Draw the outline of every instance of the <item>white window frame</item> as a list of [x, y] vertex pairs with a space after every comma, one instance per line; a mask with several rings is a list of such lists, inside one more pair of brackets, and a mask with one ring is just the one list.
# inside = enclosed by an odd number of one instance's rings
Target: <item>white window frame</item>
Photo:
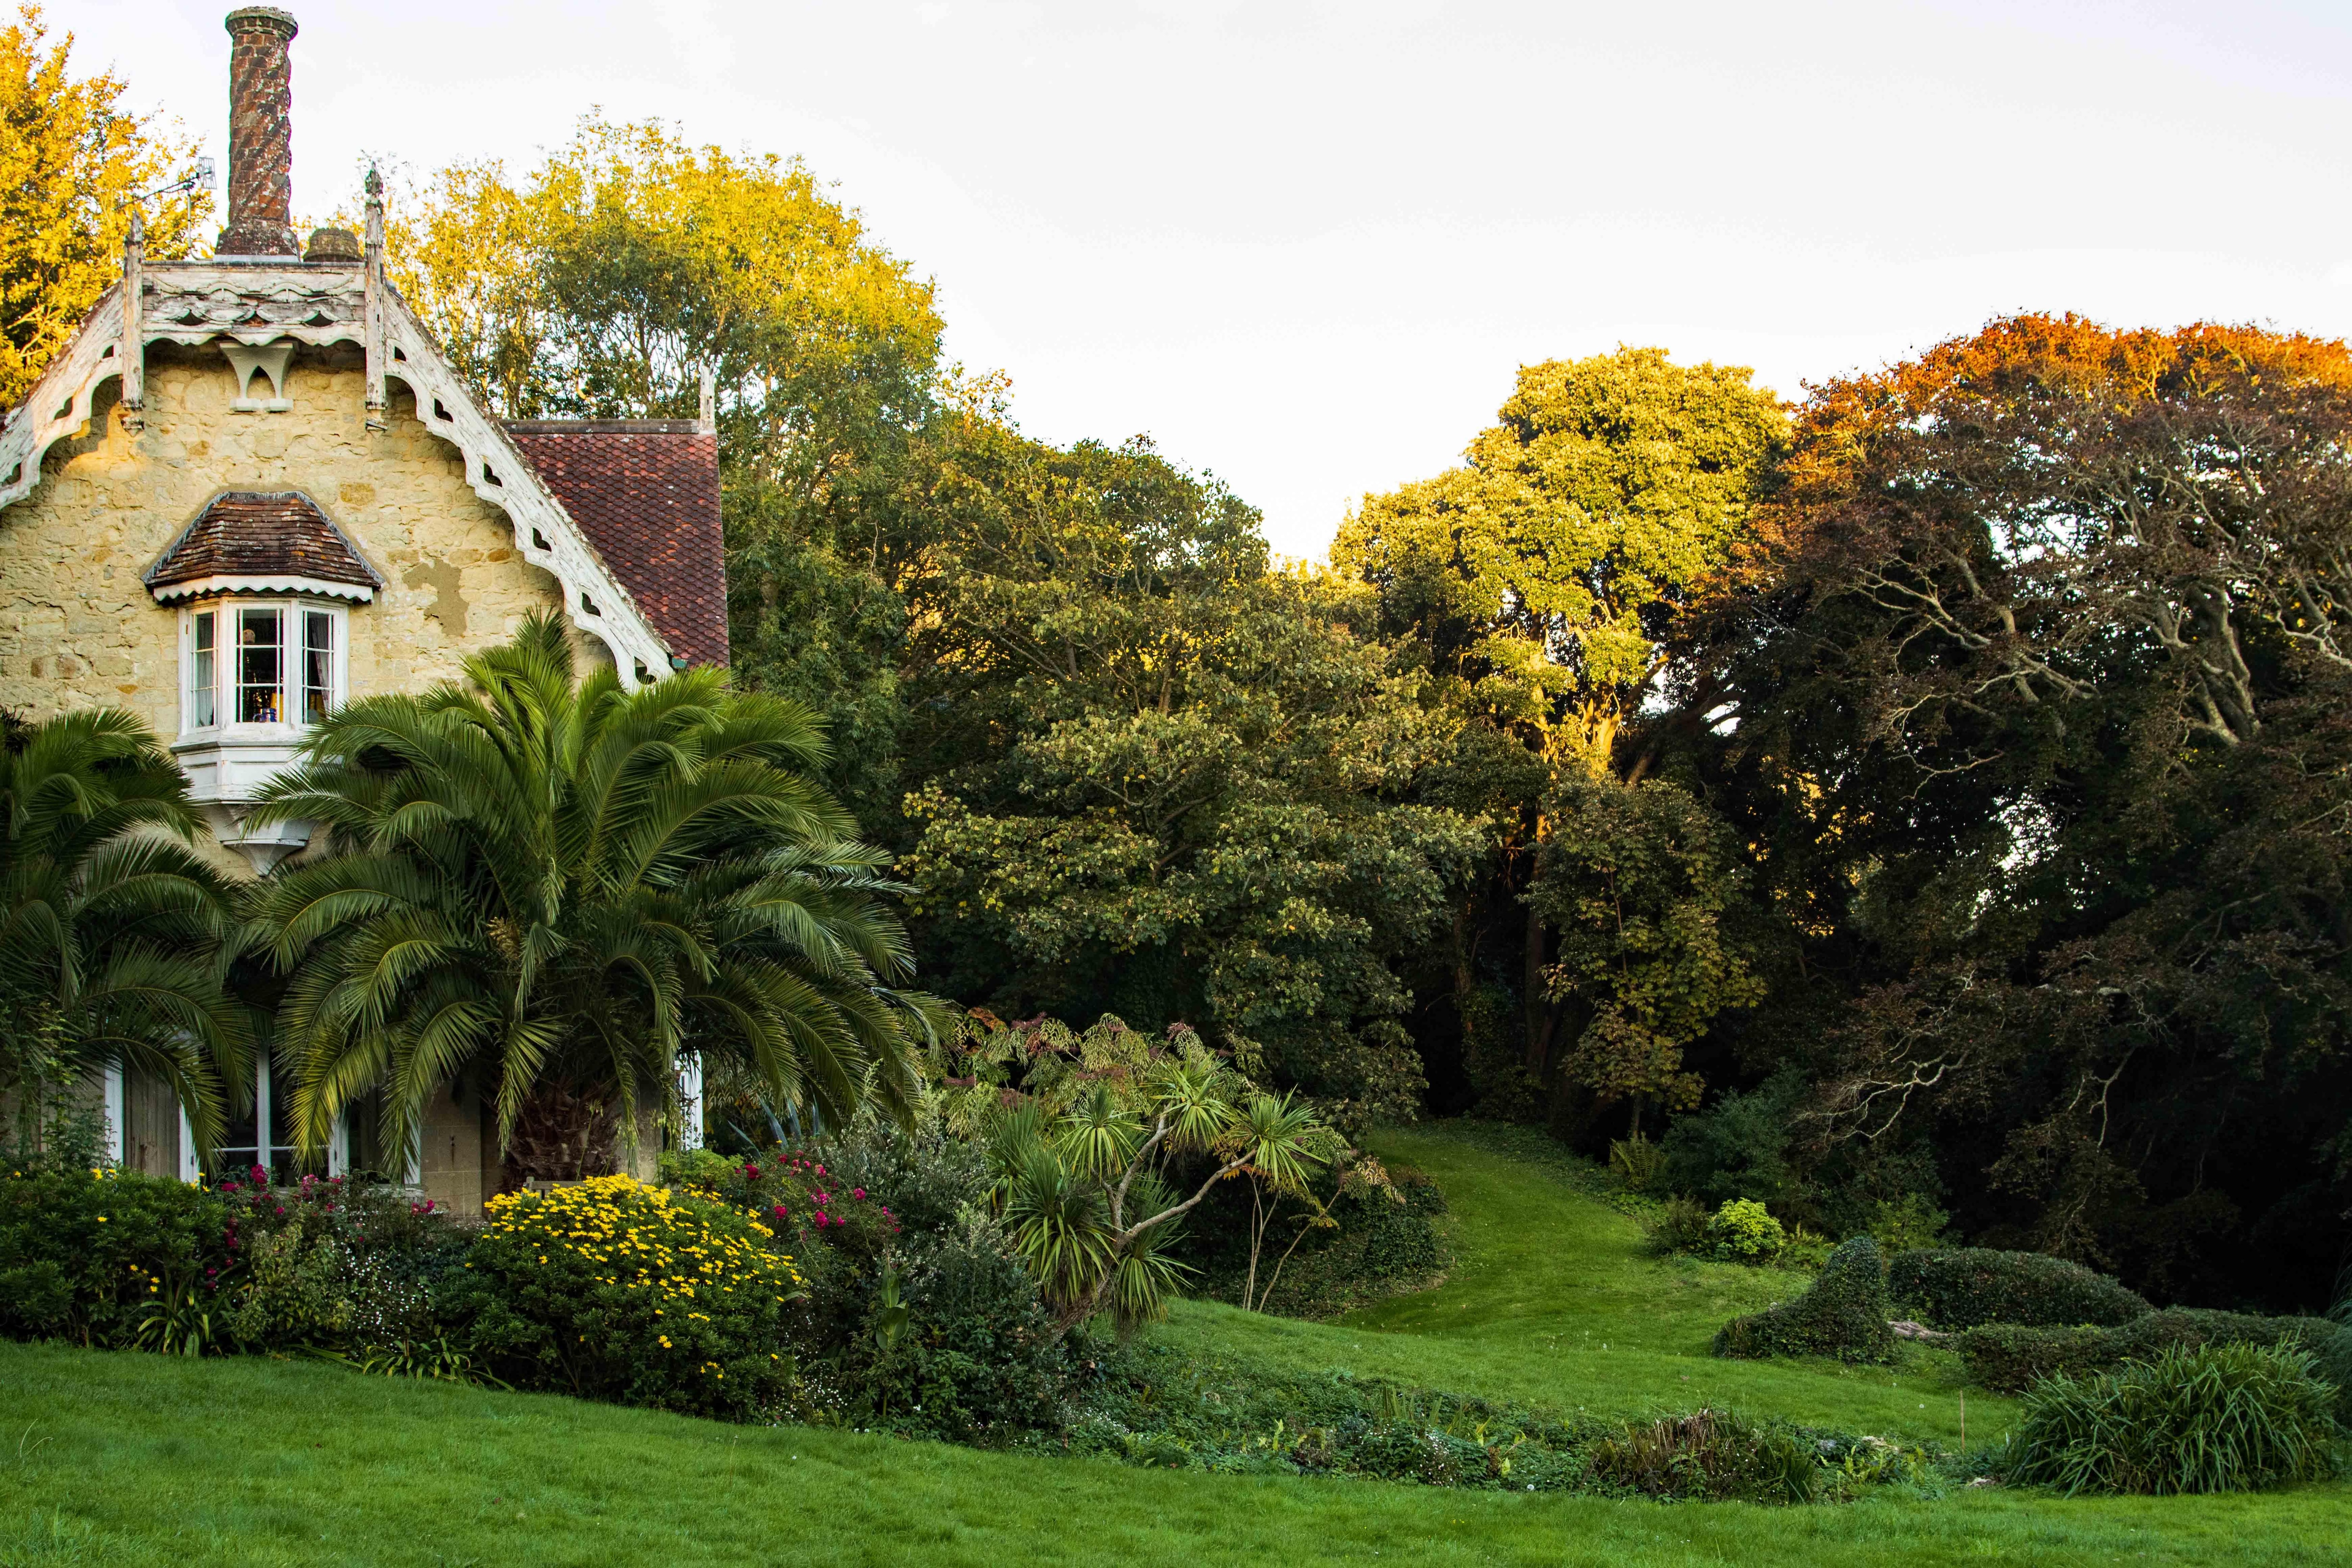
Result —
[[[273, 595], [211, 597], [192, 603], [182, 608], [180, 633], [180, 735], [183, 740], [288, 739], [307, 727], [307, 616], [323, 614], [332, 625], [328, 710], [338, 709], [349, 699], [349, 606], [328, 599]], [[279, 616], [282, 636], [278, 688], [284, 721], [247, 721], [238, 719], [240, 695], [237, 629], [245, 613], [265, 609]], [[199, 616], [213, 616], [212, 724], [196, 724], [197, 667], [196, 631]]]

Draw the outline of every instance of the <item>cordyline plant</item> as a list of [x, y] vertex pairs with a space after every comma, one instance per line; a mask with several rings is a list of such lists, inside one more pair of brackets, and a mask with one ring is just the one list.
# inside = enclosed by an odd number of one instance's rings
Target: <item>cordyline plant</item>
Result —
[[[1260, 1089], [1212, 1050], [1184, 1024], [1172, 1025], [1163, 1037], [1145, 1036], [1108, 1015], [1081, 1035], [1051, 1018], [1010, 1025], [975, 1010], [956, 1039], [931, 1053], [932, 1093], [950, 1131], [987, 1141], [997, 1177], [992, 1200], [1063, 1331], [1108, 1310], [1121, 1335], [1161, 1316], [1182, 1266], [1168, 1254], [1184, 1218], [1222, 1181], [1243, 1177], [1267, 1190], [1305, 1197], [1310, 1176], [1352, 1152], [1308, 1107]], [[1184, 1188], [1172, 1183], [1183, 1164]]]

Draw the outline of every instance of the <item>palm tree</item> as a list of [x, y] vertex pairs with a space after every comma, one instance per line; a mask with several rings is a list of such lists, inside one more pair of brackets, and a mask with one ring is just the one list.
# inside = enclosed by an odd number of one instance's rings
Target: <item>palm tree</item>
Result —
[[0, 754], [0, 1085], [35, 1113], [45, 1090], [110, 1060], [163, 1079], [175, 1092], [201, 1149], [215, 1147], [221, 1133], [224, 1084], [237, 1086], [240, 1104], [251, 1086], [250, 1020], [225, 990], [226, 969], [236, 948], [232, 886], [192, 848], [202, 825], [181, 773], [142, 720], [120, 709], [81, 710], [27, 726], [10, 720]]
[[379, 1092], [387, 1148], [411, 1147], [430, 1094], [460, 1075], [494, 1092], [500, 1152], [522, 1174], [585, 1174], [593, 1137], [614, 1122], [634, 1142], [639, 1107], [667, 1093], [685, 1050], [751, 1079], [776, 1098], [845, 1118], [869, 1098], [904, 1112], [914, 1087], [908, 1040], [929, 1026], [934, 1003], [893, 987], [911, 972], [905, 930], [886, 906], [882, 856], [851, 839], [852, 822], [807, 776], [826, 755], [819, 724], [796, 703], [731, 690], [719, 672], [698, 668], [629, 692], [608, 667], [579, 679], [560, 622], [534, 616], [510, 643], [468, 660], [465, 684], [354, 701], [318, 724], [300, 765], [264, 793], [256, 817], [319, 824], [330, 853], [275, 875], [259, 904], [258, 942], [291, 977], [280, 1013], [281, 1047], [295, 1072], [297, 1138], [318, 1147], [346, 1106]]

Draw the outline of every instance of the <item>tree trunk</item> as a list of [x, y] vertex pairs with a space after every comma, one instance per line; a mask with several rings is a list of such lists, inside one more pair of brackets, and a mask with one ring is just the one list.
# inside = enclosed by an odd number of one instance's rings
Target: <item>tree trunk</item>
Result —
[[610, 1093], [580, 1090], [570, 1085], [541, 1081], [529, 1095], [511, 1131], [502, 1162], [502, 1188], [518, 1191], [528, 1181], [577, 1181], [591, 1176], [615, 1173], [617, 1166], [618, 1119]]

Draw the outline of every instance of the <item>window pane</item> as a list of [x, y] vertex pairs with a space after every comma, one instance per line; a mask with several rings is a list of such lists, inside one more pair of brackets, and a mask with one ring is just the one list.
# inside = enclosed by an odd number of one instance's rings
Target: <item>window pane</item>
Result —
[[239, 610], [238, 615], [237, 679], [239, 689], [237, 717], [246, 723], [283, 722], [287, 720], [283, 686], [283, 612], [273, 607]]
[[324, 717], [333, 705], [333, 616], [324, 612], [306, 612], [304, 616], [304, 670], [303, 721], [310, 723]]
[[216, 723], [217, 679], [216, 614], [206, 610], [193, 616], [193, 647], [186, 726], [190, 728], [209, 728]]

